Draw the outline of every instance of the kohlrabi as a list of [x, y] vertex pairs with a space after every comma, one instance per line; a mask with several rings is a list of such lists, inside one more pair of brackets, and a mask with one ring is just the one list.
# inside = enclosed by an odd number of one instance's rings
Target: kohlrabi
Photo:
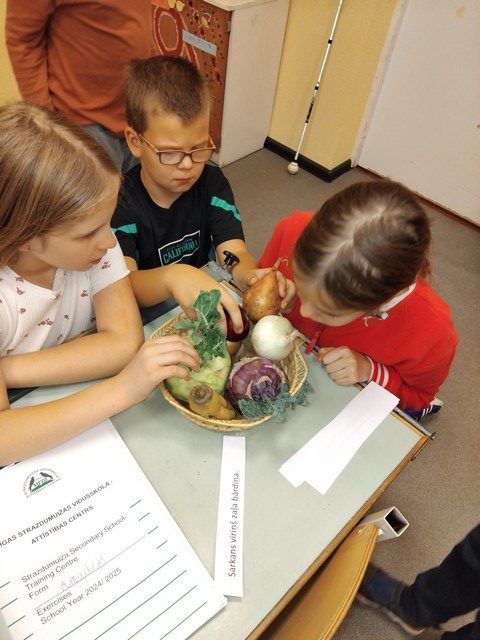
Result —
[[226, 395], [232, 406], [246, 418], [252, 420], [257, 420], [266, 416], [271, 416], [275, 422], [284, 422], [287, 418], [287, 411], [299, 405], [304, 406], [308, 404], [307, 396], [312, 390], [311, 386], [306, 380], [294, 396], [290, 394], [287, 378], [278, 363], [263, 357], [245, 357], [238, 361], [232, 369], [226, 388]]
[[176, 329], [187, 339], [192, 343], [202, 359], [201, 369], [197, 372], [189, 370], [190, 380], [174, 377], [168, 378], [166, 382], [168, 389], [178, 399], [188, 403], [190, 391], [196, 384], [206, 384], [222, 396], [230, 370], [231, 363], [226, 344], [226, 337], [219, 324], [220, 316], [218, 306], [221, 294], [219, 290], [215, 289], [207, 292], [202, 291], [193, 304], [197, 316], [196, 320], [182, 319], [176, 325]]
[[257, 402], [270, 402], [281, 392], [282, 384], [286, 384], [287, 380], [283, 371], [277, 364], [266, 358], [260, 357], [245, 357], [238, 361], [233, 367], [227, 383], [226, 394], [232, 406], [239, 410], [239, 401], [248, 399]]

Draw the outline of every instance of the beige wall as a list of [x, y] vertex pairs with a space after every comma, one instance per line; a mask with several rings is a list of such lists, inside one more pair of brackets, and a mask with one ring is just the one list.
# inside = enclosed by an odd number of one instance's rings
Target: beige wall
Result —
[[0, 0], [0, 21], [2, 37], [0, 41], [0, 104], [4, 104], [10, 102], [20, 99], [20, 95], [15, 80], [6, 49], [4, 31], [6, 0]]
[[[397, 0], [344, 0], [335, 35], [302, 148], [300, 153], [329, 170], [352, 157], [360, 125]], [[296, 149], [324, 54], [333, 19], [338, 4], [337, 0], [291, 0], [277, 89], [269, 136], [288, 147]], [[0, 105], [20, 98], [2, 36], [0, 43]], [[6, 0], [0, 0], [0, 22], [3, 34]]]
[[[344, 0], [327, 62], [300, 154], [328, 169], [333, 168], [352, 157], [362, 119], [396, 5], [398, 0]], [[269, 135], [273, 139], [292, 149], [297, 148], [316, 81], [325, 52], [331, 28], [338, 4], [338, 0], [291, 0], [276, 94]]]

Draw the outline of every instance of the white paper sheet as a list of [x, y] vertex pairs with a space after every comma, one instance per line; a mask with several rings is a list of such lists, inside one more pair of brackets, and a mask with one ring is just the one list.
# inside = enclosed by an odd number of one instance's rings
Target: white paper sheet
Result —
[[243, 534], [245, 479], [245, 436], [223, 436], [223, 442], [217, 527], [214, 580], [219, 591], [225, 595], [243, 597]]
[[84, 640], [153, 639], [184, 640], [222, 608], [227, 602], [215, 587], [213, 581], [111, 424], [108, 420], [52, 451], [0, 470], [0, 609], [13, 640]]
[[305, 481], [324, 495], [361, 446], [399, 402], [398, 398], [372, 381], [328, 424], [288, 460], [280, 467], [280, 472], [296, 487]]

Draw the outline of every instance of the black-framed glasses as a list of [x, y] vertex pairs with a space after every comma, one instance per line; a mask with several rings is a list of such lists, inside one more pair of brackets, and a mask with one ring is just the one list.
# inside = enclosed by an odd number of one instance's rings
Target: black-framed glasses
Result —
[[210, 136], [209, 137], [209, 143], [211, 146], [195, 149], [190, 152], [186, 152], [179, 150], [161, 150], [157, 148], [142, 135], [139, 132], [139, 137], [149, 146], [152, 148], [157, 155], [161, 164], [168, 165], [179, 165], [187, 155], [195, 163], [203, 163], [209, 161], [216, 148]]

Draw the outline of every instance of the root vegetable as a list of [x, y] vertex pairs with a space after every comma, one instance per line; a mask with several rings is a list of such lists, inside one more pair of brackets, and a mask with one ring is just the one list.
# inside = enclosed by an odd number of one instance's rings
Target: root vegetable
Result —
[[187, 402], [192, 387], [199, 384], [206, 384], [213, 388], [217, 393], [222, 394], [230, 371], [231, 360], [227, 350], [227, 344], [226, 337], [219, 325], [220, 314], [217, 308], [221, 295], [220, 290], [214, 289], [207, 292], [203, 291], [199, 294], [193, 305], [198, 317], [194, 320], [184, 318], [178, 321], [175, 326], [177, 330], [185, 335], [195, 348], [202, 359], [202, 368], [198, 371], [189, 370], [189, 380], [174, 376], [165, 380], [166, 384], [171, 393], [178, 399]]
[[226, 420], [233, 419], [235, 415], [234, 411], [228, 407], [227, 401], [220, 395], [207, 385], [196, 385], [191, 390], [189, 396], [189, 406], [192, 411], [206, 418], [214, 418]]
[[170, 377], [165, 381], [168, 388], [174, 397], [187, 403], [191, 389], [196, 385], [201, 384], [206, 384], [211, 387], [219, 394], [223, 393], [229, 374], [231, 363], [231, 359], [227, 352], [225, 356], [212, 358], [203, 365], [198, 372], [193, 370], [189, 370], [190, 379], [186, 380], [179, 377]]
[[286, 384], [287, 380], [283, 370], [274, 362], [268, 359], [260, 357], [245, 357], [238, 361], [233, 367], [228, 380], [226, 388], [226, 395], [232, 406], [238, 409], [238, 402], [245, 399], [268, 403], [281, 393], [282, 384]]

